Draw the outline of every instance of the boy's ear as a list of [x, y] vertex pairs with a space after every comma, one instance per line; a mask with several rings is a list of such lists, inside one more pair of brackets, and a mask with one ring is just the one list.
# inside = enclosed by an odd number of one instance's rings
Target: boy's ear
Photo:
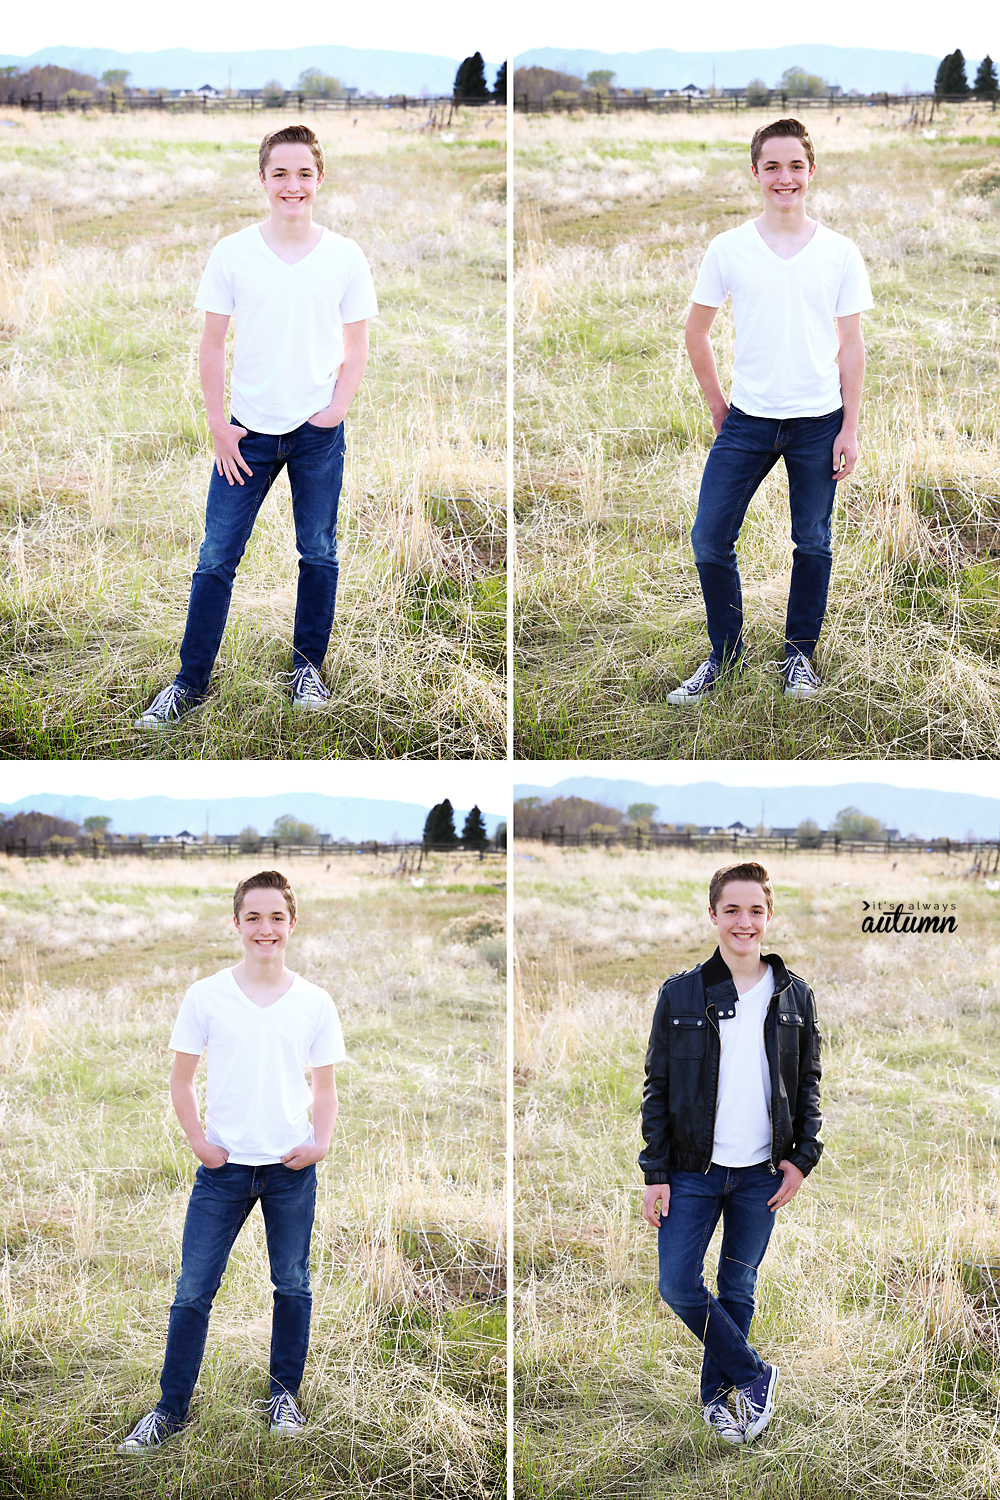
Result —
[[717, 919], [715, 911], [710, 904], [709, 907], [709, 915], [713, 925], [717, 925]]

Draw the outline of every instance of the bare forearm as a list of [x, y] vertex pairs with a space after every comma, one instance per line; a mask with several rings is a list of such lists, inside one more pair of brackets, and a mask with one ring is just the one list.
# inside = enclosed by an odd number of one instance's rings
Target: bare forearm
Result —
[[203, 396], [210, 426], [218, 423], [225, 424], [224, 400], [225, 396], [225, 368], [226, 362], [225, 347], [203, 339], [199, 352], [199, 371]]
[[347, 352], [338, 372], [331, 408], [338, 422], [343, 421], [350, 404], [361, 385], [368, 359], [368, 349], [365, 347]]
[[685, 337], [687, 352], [698, 384], [713, 415], [722, 407], [727, 405], [719, 377], [714, 351], [708, 334], [687, 330]]
[[192, 1146], [204, 1144], [206, 1139], [202, 1125], [194, 1084], [171, 1078], [170, 1087], [171, 1101], [180, 1124]]
[[334, 1089], [314, 1091], [314, 1100], [312, 1113], [315, 1142], [325, 1153], [329, 1150], [338, 1113], [338, 1100], [335, 1087]]
[[840, 348], [838, 360], [842, 398], [844, 410], [844, 426], [856, 430], [858, 424], [865, 369], [865, 348], [862, 340]]

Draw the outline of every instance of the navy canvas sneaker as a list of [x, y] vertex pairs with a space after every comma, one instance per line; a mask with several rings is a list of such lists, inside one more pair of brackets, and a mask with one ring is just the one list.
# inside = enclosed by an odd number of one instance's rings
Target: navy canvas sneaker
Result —
[[667, 694], [667, 702], [675, 705], [695, 703], [712, 692], [724, 674], [722, 668], [711, 655], [697, 669], [693, 675]]
[[704, 1406], [703, 1413], [704, 1419], [723, 1441], [731, 1445], [742, 1445], [744, 1441], [743, 1429], [731, 1413], [727, 1401], [721, 1398]]
[[784, 696], [792, 698], [803, 698], [810, 697], [817, 693], [821, 685], [820, 680], [806, 657], [800, 653], [787, 657], [781, 670], [785, 681]]
[[281, 1392], [267, 1400], [255, 1404], [259, 1409], [268, 1411], [269, 1430], [272, 1435], [289, 1436], [302, 1436], [306, 1420], [297, 1405], [295, 1399], [286, 1392]]
[[157, 1447], [180, 1431], [183, 1424], [172, 1421], [155, 1409], [139, 1421], [133, 1430], [117, 1448], [117, 1453], [142, 1455]]
[[750, 1443], [761, 1433], [771, 1420], [774, 1410], [774, 1393], [779, 1373], [777, 1367], [765, 1364], [761, 1375], [749, 1385], [738, 1390], [736, 1396], [737, 1411], [743, 1426], [744, 1443]]

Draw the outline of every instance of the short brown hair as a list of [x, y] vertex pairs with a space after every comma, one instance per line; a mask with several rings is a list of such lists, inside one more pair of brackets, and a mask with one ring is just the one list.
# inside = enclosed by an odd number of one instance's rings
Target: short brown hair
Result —
[[266, 166], [274, 147], [283, 144], [302, 144], [308, 146], [314, 158], [319, 176], [325, 172], [324, 155], [318, 136], [312, 128], [304, 124], [297, 124], [269, 133], [262, 139], [259, 150], [259, 169], [262, 176], [265, 172]]
[[235, 889], [233, 901], [234, 907], [234, 915], [238, 920], [243, 901], [248, 893], [255, 889], [272, 889], [278, 891], [285, 899], [291, 918], [296, 917], [296, 901], [294, 892], [286, 876], [277, 870], [268, 870], [249, 877], [239, 883]]
[[750, 146], [752, 165], [755, 171], [763, 147], [767, 140], [780, 137], [799, 139], [811, 168], [815, 165], [815, 152], [813, 144], [806, 128], [801, 122], [793, 118], [784, 118], [759, 128], [754, 133]]
[[768, 873], [764, 866], [756, 862], [746, 862], [718, 869], [711, 878], [709, 889], [709, 907], [715, 911], [724, 886], [728, 883], [736, 881], [750, 881], [761, 885], [766, 901], [769, 915], [773, 913], [773, 890]]

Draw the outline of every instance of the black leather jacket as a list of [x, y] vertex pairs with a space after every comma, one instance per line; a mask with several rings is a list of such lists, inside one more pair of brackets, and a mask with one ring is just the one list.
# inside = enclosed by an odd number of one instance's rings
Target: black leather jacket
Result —
[[[729, 970], [717, 947], [710, 961], [665, 980], [657, 999], [645, 1065], [646, 1079], [642, 1104], [642, 1130], [645, 1146], [638, 1159], [647, 1184], [669, 1183], [671, 1169], [707, 1172], [711, 1164], [721, 1052], [719, 1026], [735, 1013], [738, 995]], [[775, 989], [764, 1021], [764, 1039], [771, 1080], [772, 1170], [785, 1158], [807, 1175], [821, 1156], [819, 1090], [821, 1073], [820, 1038], [812, 989], [804, 980], [788, 971], [779, 956], [762, 955], [775, 974]]]

